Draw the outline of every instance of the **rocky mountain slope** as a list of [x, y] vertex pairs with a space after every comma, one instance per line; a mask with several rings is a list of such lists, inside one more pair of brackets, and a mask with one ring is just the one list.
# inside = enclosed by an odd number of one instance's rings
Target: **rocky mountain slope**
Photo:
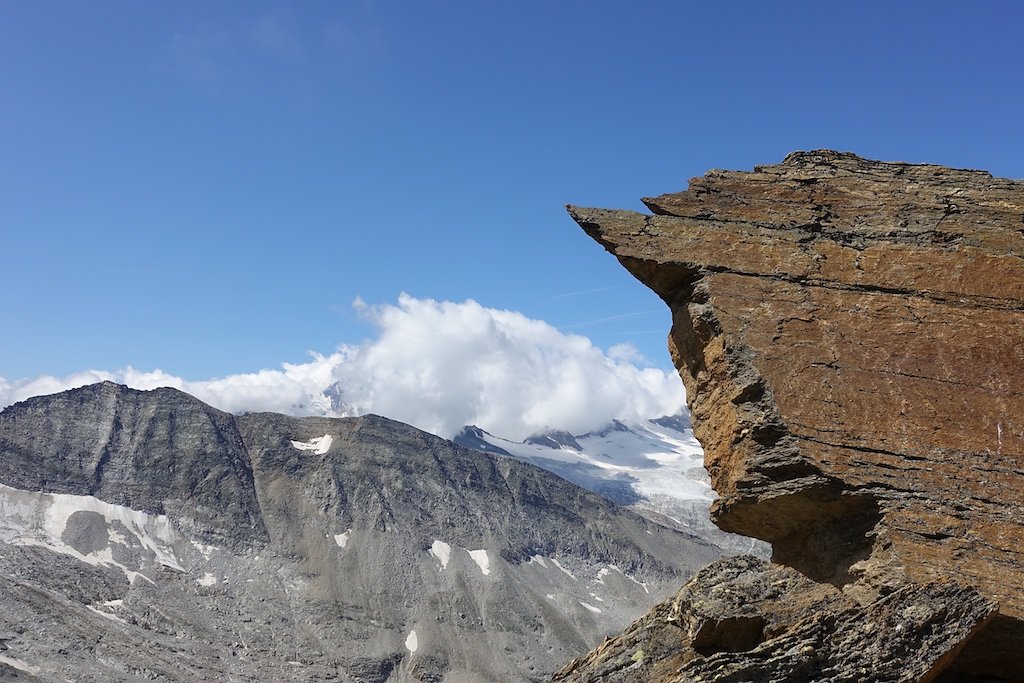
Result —
[[703, 463], [703, 450], [693, 435], [688, 414], [684, 413], [640, 422], [616, 420], [603, 429], [579, 435], [557, 432], [535, 435], [521, 442], [507, 440], [474, 426], [468, 426], [453, 439], [458, 444], [486, 452], [508, 455], [543, 468], [655, 521], [704, 538], [732, 552], [753, 552], [767, 556], [769, 549], [763, 542], [724, 532], [710, 522], [709, 509], [716, 496]]
[[[1024, 394], [1024, 184], [975, 171], [872, 161], [841, 152], [792, 153], [780, 164], [743, 172], [714, 171], [692, 181], [687, 191], [643, 200], [654, 214], [568, 207], [577, 222], [668, 304], [674, 317], [668, 344], [687, 389], [694, 425], [718, 499], [712, 513], [722, 529], [771, 541], [776, 562], [793, 567], [812, 580], [842, 588], [843, 594], [869, 610], [894, 595], [952, 581], [969, 585], [1000, 607], [980, 630], [969, 629], [927, 674], [895, 676], [891, 680], [1024, 680]], [[947, 621], [970, 599], [949, 597]], [[805, 680], [858, 680], [854, 677], [810, 677]]]
[[295, 418], [272, 414], [230, 416], [171, 388], [144, 393], [105, 383], [18, 403], [0, 414], [0, 679], [45, 681], [115, 681], [160, 680], [521, 681], [545, 679], [558, 665], [623, 627], [698, 567], [721, 554], [717, 547], [645, 520], [540, 469], [507, 458], [474, 452], [385, 418]]

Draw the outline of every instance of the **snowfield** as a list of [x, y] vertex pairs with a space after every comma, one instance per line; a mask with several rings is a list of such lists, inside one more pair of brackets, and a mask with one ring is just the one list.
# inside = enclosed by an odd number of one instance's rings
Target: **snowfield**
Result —
[[94, 566], [105, 565], [119, 567], [131, 581], [138, 576], [150, 580], [142, 573], [145, 566], [156, 563], [178, 571], [184, 571], [175, 553], [174, 546], [183, 540], [166, 516], [149, 514], [106, 502], [90, 496], [36, 492], [0, 485], [0, 542], [15, 545], [39, 546], [68, 555]]
[[613, 420], [605, 429], [577, 436], [562, 432], [550, 432], [533, 436], [522, 442], [507, 440], [474, 426], [467, 427], [453, 440], [459, 444], [479, 451], [508, 455], [550, 471], [572, 482], [664, 524], [707, 538], [729, 550], [766, 555], [768, 546], [757, 541], [724, 533], [710, 522], [709, 509], [716, 496], [703, 463], [703, 449], [692, 433], [686, 413], [644, 421]]

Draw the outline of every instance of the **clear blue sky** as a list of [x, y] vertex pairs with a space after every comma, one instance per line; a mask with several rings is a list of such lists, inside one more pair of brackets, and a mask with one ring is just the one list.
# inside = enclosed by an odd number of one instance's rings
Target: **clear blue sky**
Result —
[[373, 333], [350, 306], [358, 295], [371, 304], [395, 302], [399, 293], [513, 309], [608, 345], [631, 340], [659, 366], [666, 366], [667, 310], [566, 217], [565, 203], [640, 209], [639, 197], [677, 190], [710, 168], [744, 169], [781, 160], [792, 149], [835, 148], [877, 158], [983, 168], [1001, 176], [1024, 177], [1024, 4], [1013, 2], [505, 2], [8, 2], [0, 5], [0, 375], [8, 378], [130, 365], [201, 378], [272, 367]]

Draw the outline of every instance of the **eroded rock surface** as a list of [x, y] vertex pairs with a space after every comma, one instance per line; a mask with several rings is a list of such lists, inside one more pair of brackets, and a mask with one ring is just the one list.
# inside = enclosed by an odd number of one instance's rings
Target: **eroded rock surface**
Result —
[[931, 681], [970, 637], [996, 613], [995, 605], [972, 589], [947, 582], [907, 586], [863, 607], [831, 585], [813, 582], [796, 571], [747, 556], [717, 561], [689, 581], [673, 599], [662, 602], [623, 634], [559, 670], [552, 680], [559, 683], [662, 681]]
[[669, 346], [688, 392], [694, 424], [719, 500], [712, 514], [721, 529], [773, 542], [775, 561], [794, 567], [812, 579], [842, 587], [846, 595], [864, 605], [916, 584], [956, 578], [999, 604], [999, 616], [970, 642], [949, 671], [1021, 680], [1024, 669], [1024, 473], [1024, 183], [975, 171], [865, 160], [851, 154], [819, 151], [791, 154], [782, 163], [745, 172], [711, 171], [682, 192], [643, 200], [654, 214], [569, 207], [576, 221], [669, 305], [674, 316]]

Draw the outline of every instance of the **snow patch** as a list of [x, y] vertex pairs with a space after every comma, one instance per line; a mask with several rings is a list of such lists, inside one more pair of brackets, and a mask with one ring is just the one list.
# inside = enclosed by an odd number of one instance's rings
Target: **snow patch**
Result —
[[644, 589], [645, 593], [649, 594], [650, 592], [648, 585], [644, 582], [640, 581], [633, 577], [627, 574], [623, 573], [625, 577], [634, 583], [640, 586]]
[[217, 583], [217, 579], [215, 575], [211, 573], [207, 572], [201, 578], [197, 579], [196, 583], [201, 586], [208, 587], [215, 585]]
[[645, 593], [649, 594], [650, 592], [648, 585], [644, 582], [638, 580], [622, 571], [620, 568], [613, 564], [609, 564], [606, 568], [602, 568], [598, 573], [598, 582], [603, 584], [603, 577], [608, 575], [613, 571], [617, 572], [627, 579], [640, 586], [644, 589]]
[[567, 569], [562, 566], [558, 561], [552, 558], [551, 561], [559, 570], [571, 578], [571, 579], [576, 580], [575, 575]]
[[537, 564], [542, 567], [547, 568], [547, 564], [546, 560], [543, 556], [539, 555], [534, 555], [529, 559], [528, 564]]
[[307, 442], [291, 441], [291, 445], [298, 450], [307, 451], [311, 451], [317, 455], [326, 454], [332, 444], [334, 438], [330, 435], [325, 435], [321, 437], [315, 438]]
[[411, 653], [417, 652], [418, 646], [418, 637], [414, 628], [408, 635], [405, 641], [405, 646], [407, 650]]
[[334, 535], [334, 539], [337, 545], [342, 548], [346, 548], [348, 542], [350, 537], [351, 529], [349, 529], [341, 534]]
[[203, 544], [192, 539], [191, 544], [203, 555], [204, 559], [208, 560], [218, 548], [216, 546]]
[[449, 544], [439, 540], [434, 540], [429, 551], [441, 564], [442, 569], [446, 568], [450, 557], [450, 546]]
[[89, 610], [112, 621], [113, 621], [128, 625], [126, 621], [120, 617], [114, 614], [100, 610], [95, 607], [91, 605], [85, 605]]
[[579, 601], [579, 604], [588, 610], [594, 613], [600, 613], [603, 611], [599, 608], [582, 601]]
[[34, 676], [40, 672], [40, 667], [31, 666], [22, 660], [12, 657], [6, 655], [0, 654], [0, 663], [6, 664], [11, 667]]
[[[178, 561], [173, 547], [183, 539], [165, 515], [152, 515], [119, 505], [111, 504], [91, 496], [46, 493], [22, 490], [0, 484], [0, 542], [15, 545], [44, 547], [57, 552], [68, 555], [93, 566], [108, 565], [120, 568], [131, 581], [138, 577], [152, 581], [140, 572], [141, 567], [128, 567], [113, 558], [113, 544], [122, 545], [137, 544], [150, 553], [152, 561], [181, 572], [185, 571]], [[93, 513], [102, 517], [106, 525], [107, 546], [84, 554], [64, 541], [64, 534], [70, 518], [78, 512]], [[130, 539], [125, 535], [125, 531], [134, 538]]]
[[471, 551], [467, 549], [467, 551], [471, 557], [481, 570], [482, 574], [487, 575], [490, 573], [489, 562], [489, 557], [485, 549]]
[[[548, 470], [579, 485], [616, 500], [610, 493], [629, 493], [632, 501], [630, 508], [680, 516], [679, 511], [700, 516], [701, 511], [708, 508], [716, 496], [703, 463], [703, 449], [680, 417], [674, 422], [670, 419], [639, 421], [617, 420], [604, 430], [573, 436], [579, 448], [554, 448], [531, 441], [519, 443], [483, 431], [480, 437], [485, 448], [499, 449], [517, 458]], [[493, 430], [495, 425], [485, 425]]]

